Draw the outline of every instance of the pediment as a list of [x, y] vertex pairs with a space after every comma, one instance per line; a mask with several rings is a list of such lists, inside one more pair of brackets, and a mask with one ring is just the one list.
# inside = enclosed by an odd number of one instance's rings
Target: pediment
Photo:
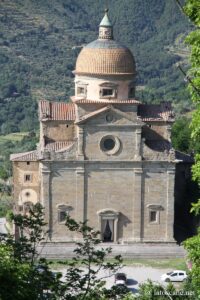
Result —
[[102, 108], [89, 113], [81, 117], [76, 123], [77, 125], [81, 124], [94, 125], [138, 125], [143, 126], [144, 124], [141, 120], [137, 118], [137, 113], [131, 112], [124, 112], [116, 108], [111, 105]]

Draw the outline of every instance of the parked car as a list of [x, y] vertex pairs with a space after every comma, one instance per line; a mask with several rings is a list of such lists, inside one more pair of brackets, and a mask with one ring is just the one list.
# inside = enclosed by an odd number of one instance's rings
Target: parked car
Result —
[[167, 282], [174, 281], [181, 282], [185, 280], [186, 280], [187, 276], [186, 272], [181, 270], [176, 270], [172, 271], [168, 273], [166, 273], [161, 276], [161, 280]]
[[127, 282], [127, 277], [125, 273], [116, 273], [115, 276], [115, 284], [118, 285], [124, 285], [125, 286]]

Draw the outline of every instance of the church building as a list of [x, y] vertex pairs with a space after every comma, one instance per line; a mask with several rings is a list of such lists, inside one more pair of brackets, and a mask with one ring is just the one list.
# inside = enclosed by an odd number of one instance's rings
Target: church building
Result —
[[136, 69], [134, 57], [129, 49], [115, 40], [113, 34], [113, 27], [106, 12], [99, 26], [99, 36], [96, 40], [83, 47], [77, 59], [74, 73], [75, 77], [75, 93], [70, 102], [39, 101], [40, 140], [36, 150], [30, 152], [13, 154], [11, 158], [13, 165], [14, 197], [17, 211], [24, 213], [29, 206], [39, 202], [44, 206], [45, 216], [49, 228], [49, 241], [54, 242], [69, 242], [76, 241], [80, 238], [65, 227], [65, 215], [69, 214], [77, 221], [89, 220], [89, 225], [100, 230], [102, 242], [124, 243], [145, 242], [174, 242], [174, 234], [175, 176], [177, 165], [184, 161], [184, 155], [182, 158], [172, 147], [170, 137], [174, 116], [170, 103], [163, 102], [158, 105], [142, 103], [135, 99], [135, 85]]

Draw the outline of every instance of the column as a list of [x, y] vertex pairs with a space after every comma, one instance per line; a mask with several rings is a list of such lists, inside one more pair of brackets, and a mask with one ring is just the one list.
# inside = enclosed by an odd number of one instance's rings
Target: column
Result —
[[134, 169], [134, 190], [133, 209], [133, 241], [139, 242], [141, 239], [141, 221], [142, 223], [141, 216], [142, 218], [141, 214], [142, 190], [142, 176], [143, 172], [142, 168], [138, 168]]
[[50, 182], [51, 176], [50, 163], [42, 163], [41, 168], [41, 204], [43, 205], [45, 214], [45, 220], [47, 223], [47, 229], [49, 233], [49, 237], [51, 238], [52, 234], [52, 202], [50, 188]]
[[174, 240], [174, 191], [175, 173], [175, 168], [167, 171], [167, 195], [166, 214], [166, 241], [173, 242]]

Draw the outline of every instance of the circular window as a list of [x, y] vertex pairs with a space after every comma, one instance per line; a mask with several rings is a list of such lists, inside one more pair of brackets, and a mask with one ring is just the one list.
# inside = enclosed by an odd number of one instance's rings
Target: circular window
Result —
[[109, 113], [109, 114], [106, 115], [106, 120], [107, 122], [111, 122], [115, 120], [114, 119], [113, 115]]
[[107, 154], [111, 155], [117, 153], [120, 147], [120, 142], [118, 138], [113, 136], [106, 136], [102, 138], [100, 142], [100, 146], [101, 150]]
[[106, 138], [108, 139], [104, 139], [103, 144], [103, 148], [107, 151], [111, 150], [115, 147], [115, 143], [114, 139], [110, 138]]

